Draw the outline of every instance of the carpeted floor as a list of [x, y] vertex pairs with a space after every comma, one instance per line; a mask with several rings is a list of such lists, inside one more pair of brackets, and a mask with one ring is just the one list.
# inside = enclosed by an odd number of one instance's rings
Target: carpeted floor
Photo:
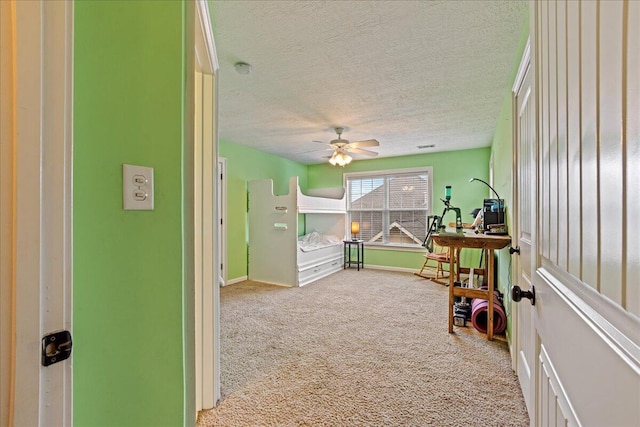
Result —
[[511, 368], [507, 344], [499, 339], [491, 342], [471, 327], [456, 327], [454, 335], [447, 332], [447, 288], [411, 274], [368, 269], [359, 271], [352, 269], [337, 273], [301, 288], [286, 288], [246, 281], [221, 289], [221, 330], [222, 400], [216, 409], [200, 413], [197, 426], [529, 426], [529, 420], [516, 376]]

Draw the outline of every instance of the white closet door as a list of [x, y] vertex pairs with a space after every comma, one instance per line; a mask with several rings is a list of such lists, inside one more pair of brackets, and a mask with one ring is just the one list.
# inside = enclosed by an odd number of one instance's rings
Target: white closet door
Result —
[[[535, 366], [531, 369], [535, 392], [530, 414], [534, 425], [554, 426], [558, 425], [635, 426], [640, 418], [640, 295], [637, 279], [639, 275], [639, 212], [640, 110], [637, 97], [640, 80], [639, 43], [640, 1], [558, 1], [532, 2], [531, 19], [536, 95], [537, 163], [534, 188], [538, 193], [533, 237], [535, 254], [531, 262], [531, 279], [536, 291], [536, 303], [532, 310], [535, 341]], [[526, 183], [518, 182], [518, 190], [526, 191]]]
[[[533, 90], [534, 71], [531, 66], [529, 45], [527, 45], [518, 74], [519, 78], [514, 87], [516, 131], [514, 143], [515, 167], [514, 182], [516, 190], [513, 211], [514, 217], [512, 244], [520, 248], [520, 252], [513, 265], [517, 285], [523, 290], [531, 291], [532, 266], [535, 265], [535, 245], [536, 191], [536, 182], [535, 97]], [[516, 353], [515, 360], [515, 367], [529, 413], [534, 415], [535, 395], [535, 376], [536, 334], [533, 322], [533, 306], [527, 302], [519, 304], [512, 302], [514, 329], [513, 347]]]

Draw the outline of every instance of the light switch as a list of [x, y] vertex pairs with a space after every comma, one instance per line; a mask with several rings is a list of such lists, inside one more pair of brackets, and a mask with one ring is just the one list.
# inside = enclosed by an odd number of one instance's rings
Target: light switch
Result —
[[153, 168], [135, 165], [123, 164], [123, 210], [154, 210], [154, 191]]

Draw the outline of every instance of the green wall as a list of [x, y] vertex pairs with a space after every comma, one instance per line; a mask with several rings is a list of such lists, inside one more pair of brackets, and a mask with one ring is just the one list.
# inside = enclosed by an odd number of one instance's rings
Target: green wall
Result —
[[[529, 34], [529, 18], [528, 14], [523, 25], [518, 50], [514, 56], [511, 76], [505, 87], [504, 100], [494, 133], [492, 148], [494, 171], [494, 187], [505, 200], [507, 222], [510, 226], [512, 222], [511, 212], [509, 208], [512, 204], [512, 158], [513, 152], [512, 148], [513, 140], [513, 102], [512, 89]], [[496, 252], [498, 260], [498, 287], [505, 296], [504, 303], [508, 318], [508, 332], [511, 337], [510, 288], [513, 283], [509, 280], [512, 276], [510, 255], [507, 248]], [[513, 230], [509, 227], [510, 234]]]
[[[177, 426], [194, 423], [194, 415], [184, 409], [186, 397], [183, 333], [182, 206], [182, 163], [185, 18], [185, 3], [177, 1], [76, 1], [74, 20], [74, 123], [73, 304], [74, 350], [73, 419], [76, 426]], [[122, 166], [123, 162], [153, 167], [155, 175], [155, 211], [122, 211]]]
[[[444, 197], [444, 186], [452, 185], [452, 206], [461, 208], [463, 222], [470, 222], [474, 219], [469, 214], [474, 208], [482, 206], [483, 199], [488, 196], [488, 188], [482, 184], [477, 182], [469, 183], [469, 179], [473, 177], [488, 180], [490, 151], [489, 147], [479, 149], [439, 152], [418, 155], [355, 161], [344, 168], [332, 166], [327, 163], [309, 166], [309, 187], [314, 188], [343, 186], [343, 173], [371, 171], [431, 166], [433, 171], [433, 214], [441, 215], [445, 206], [439, 199]], [[365, 253], [366, 264], [403, 268], [419, 269], [424, 261], [424, 250], [415, 251], [366, 248]], [[479, 260], [479, 250], [464, 250], [461, 256], [461, 262], [465, 265], [476, 266]], [[456, 221], [453, 213], [448, 213], [444, 223]]]
[[[74, 21], [74, 267], [73, 321], [74, 325], [74, 424], [81, 426], [167, 426], [190, 425], [194, 422], [189, 400], [189, 372], [184, 342], [183, 228], [182, 200], [185, 64], [185, 3], [181, 1], [76, 1]], [[346, 169], [323, 165], [306, 166], [224, 141], [220, 142], [220, 155], [227, 158], [228, 223], [228, 279], [247, 275], [246, 184], [250, 179], [273, 178], [276, 193], [287, 192], [287, 178], [299, 175], [302, 189], [342, 185], [342, 172], [426, 166], [434, 167], [434, 192], [440, 198], [445, 185], [453, 185], [453, 204], [462, 208], [464, 221], [470, 220], [468, 213], [488, 194], [479, 183], [467, 183], [472, 176], [488, 180], [489, 149], [484, 149], [352, 162]], [[122, 162], [154, 167], [155, 175], [155, 211], [122, 211]], [[509, 170], [501, 159], [510, 158], [509, 110], [504, 106], [493, 143], [496, 187], [501, 194], [509, 194]], [[368, 250], [367, 263], [416, 269], [422, 264], [422, 252]], [[436, 200], [433, 209], [441, 210]]]
[[[302, 190], [309, 188], [343, 187], [343, 173], [427, 166], [433, 167], [434, 193], [434, 213], [441, 214], [444, 206], [437, 198], [444, 198], [444, 185], [452, 185], [453, 195], [452, 204], [461, 208], [463, 221], [469, 222], [473, 219], [468, 213], [476, 207], [481, 207], [483, 199], [489, 196], [488, 189], [481, 183], [469, 183], [469, 178], [475, 177], [488, 181], [490, 149], [486, 148], [379, 159], [354, 161], [345, 168], [332, 166], [327, 163], [307, 166], [237, 144], [221, 141], [219, 148], [219, 155], [227, 159], [227, 275], [226, 280], [233, 280], [247, 276], [247, 254], [248, 240], [247, 217], [247, 182], [254, 179], [272, 178], [274, 182], [274, 193], [285, 195], [288, 191], [288, 179], [292, 176], [299, 176]], [[419, 269], [424, 261], [424, 249], [413, 250], [373, 249], [367, 248], [366, 253], [367, 264], [406, 269]], [[463, 251], [462, 260], [463, 264], [473, 266], [478, 264], [480, 253], [476, 250]], [[449, 222], [456, 220], [450, 212], [445, 220]]]
[[270, 178], [274, 181], [273, 188], [275, 194], [288, 194], [288, 186], [289, 178], [293, 176], [299, 176], [300, 187], [303, 191], [307, 189], [307, 167], [302, 164], [236, 144], [220, 141], [219, 148], [219, 156], [227, 159], [226, 177], [227, 195], [227, 264], [226, 279], [231, 280], [247, 276], [248, 270], [247, 262], [248, 234], [247, 207], [247, 181]]

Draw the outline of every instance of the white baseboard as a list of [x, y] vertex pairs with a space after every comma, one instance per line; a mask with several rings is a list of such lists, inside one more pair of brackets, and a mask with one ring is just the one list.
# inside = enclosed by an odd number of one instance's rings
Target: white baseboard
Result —
[[[366, 264], [363, 268], [375, 270], [382, 270], [389, 271], [410, 273], [414, 273], [418, 271], [414, 268], [408, 268], [387, 266]], [[223, 286], [227, 286], [247, 280], [248, 280], [248, 276], [242, 276], [237, 278], [227, 280]]]
[[[510, 336], [508, 328], [505, 330], [505, 334], [508, 346], [509, 354], [510, 354], [512, 370], [517, 373], [517, 354], [515, 349], [512, 344], [512, 340]], [[509, 320], [513, 321], [513, 317]], [[512, 322], [512, 326], [513, 328], [513, 324]]]
[[392, 267], [391, 266], [373, 265], [367, 264], [364, 266], [368, 269], [381, 270], [401, 272], [413, 273], [417, 271], [415, 268]]
[[248, 276], [243, 276], [236, 278], [227, 280], [225, 284], [221, 286], [226, 286], [241, 282], [246, 281], [248, 278]]

